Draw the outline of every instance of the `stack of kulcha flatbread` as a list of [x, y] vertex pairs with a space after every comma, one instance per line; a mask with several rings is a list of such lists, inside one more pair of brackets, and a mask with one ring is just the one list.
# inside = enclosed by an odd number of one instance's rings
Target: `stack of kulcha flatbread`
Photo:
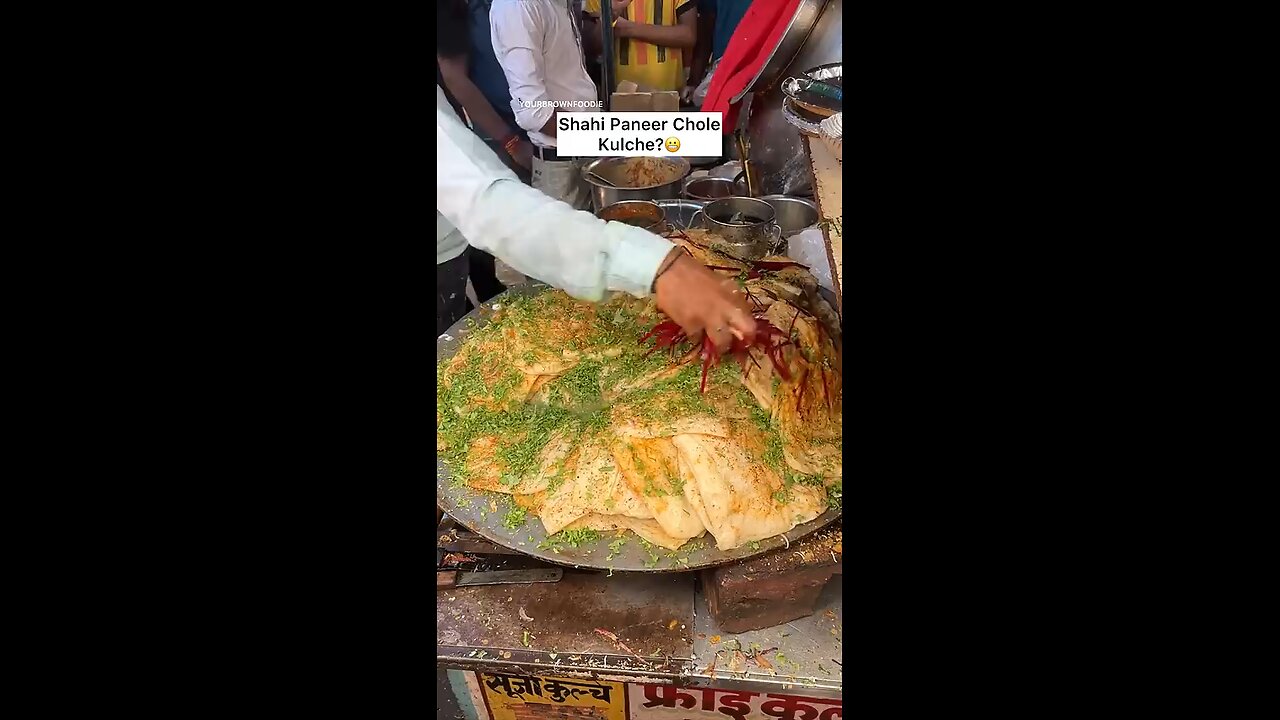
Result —
[[709, 531], [722, 551], [784, 533], [835, 506], [841, 488], [841, 353], [839, 320], [817, 293], [815, 280], [804, 268], [788, 267], [763, 272], [716, 249], [716, 237], [696, 230], [674, 239], [699, 260], [727, 277], [738, 277], [759, 316], [782, 332], [770, 342], [784, 345], [771, 357], [762, 346], [752, 347], [748, 357], [726, 357], [703, 374], [703, 357], [688, 343], [655, 348], [655, 339], [639, 340], [664, 318], [649, 300], [620, 295], [600, 304], [580, 302], [557, 290], [503, 301], [491, 324], [469, 332], [461, 349], [437, 369], [437, 447], [455, 479], [477, 489], [512, 495], [514, 502], [539, 518], [548, 534], [577, 529], [630, 530], [650, 542], [672, 550]]

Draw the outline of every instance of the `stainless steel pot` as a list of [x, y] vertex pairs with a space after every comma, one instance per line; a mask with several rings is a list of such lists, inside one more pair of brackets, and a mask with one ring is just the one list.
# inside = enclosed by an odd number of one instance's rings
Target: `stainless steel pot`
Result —
[[670, 179], [665, 178], [660, 183], [645, 187], [610, 187], [584, 171], [584, 178], [591, 186], [591, 195], [594, 211], [598, 212], [606, 206], [624, 200], [643, 200], [676, 199], [681, 195], [684, 180], [692, 169], [687, 160], [679, 157], [610, 157], [596, 159], [587, 165], [586, 169], [620, 186], [627, 185], [626, 168], [628, 163], [640, 160], [655, 161], [667, 166]]
[[788, 238], [796, 233], [817, 223], [819, 218], [819, 210], [814, 202], [802, 198], [784, 195], [771, 195], [760, 198], [774, 209], [776, 223], [780, 227], [783, 239]]
[[762, 200], [744, 197], [731, 197], [707, 203], [699, 216], [702, 227], [719, 236], [723, 241], [725, 252], [744, 260], [757, 260], [771, 254], [778, 246], [781, 240], [781, 231], [775, 220], [776, 214], [773, 208]]
[[728, 197], [747, 196], [747, 189], [745, 184], [737, 180], [728, 178], [704, 176], [696, 178], [689, 178], [685, 181], [684, 190], [684, 197], [701, 202], [707, 202]]

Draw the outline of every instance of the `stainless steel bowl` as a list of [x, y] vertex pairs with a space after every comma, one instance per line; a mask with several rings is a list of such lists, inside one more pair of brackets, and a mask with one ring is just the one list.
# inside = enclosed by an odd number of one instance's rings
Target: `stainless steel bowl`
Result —
[[781, 242], [781, 231], [775, 221], [776, 214], [772, 207], [762, 200], [745, 197], [733, 197], [713, 201], [705, 205], [700, 216], [702, 227], [721, 237], [726, 252], [742, 260], [757, 260], [773, 252]]
[[806, 199], [784, 195], [771, 195], [760, 198], [774, 209], [776, 223], [780, 227], [783, 239], [787, 238], [818, 222], [819, 211], [815, 203]]
[[684, 196], [689, 199], [704, 202], [708, 202], [723, 198], [744, 196], [748, 195], [745, 183], [728, 178], [705, 176], [707, 177], [690, 178], [685, 181]]
[[656, 202], [649, 200], [624, 200], [604, 207], [596, 215], [603, 220], [619, 222], [646, 230], [658, 234], [664, 232], [667, 221], [665, 212]]
[[[593, 209], [596, 213], [611, 204], [625, 200], [643, 200], [676, 199], [680, 197], [684, 180], [692, 169], [688, 161], [679, 157], [611, 157], [594, 160], [584, 168], [619, 186], [611, 187], [584, 172], [585, 181], [590, 184]], [[642, 160], [656, 162], [666, 166], [666, 175], [661, 182], [645, 187], [628, 187], [627, 169], [629, 164]]]
[[677, 199], [675, 200], [660, 200], [655, 202], [664, 211], [667, 223], [674, 228], [683, 230], [696, 227], [698, 213], [706, 203], [687, 199]]

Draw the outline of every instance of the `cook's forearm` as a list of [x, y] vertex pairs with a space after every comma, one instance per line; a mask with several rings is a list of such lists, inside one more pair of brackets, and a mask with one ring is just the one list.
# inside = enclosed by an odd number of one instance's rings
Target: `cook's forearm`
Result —
[[599, 300], [607, 290], [618, 290], [641, 296], [649, 294], [657, 269], [673, 246], [669, 241], [635, 227], [602, 221], [521, 183], [496, 155], [460, 122], [450, 108], [442, 90], [437, 90], [436, 189], [437, 211], [475, 247], [486, 250], [518, 270], [560, 288], [580, 299]]
[[618, 290], [641, 296], [649, 294], [656, 270], [673, 246], [670, 242], [639, 229], [618, 223], [607, 223], [587, 213], [577, 210], [517, 181], [503, 178], [481, 192], [471, 217], [459, 218], [461, 231], [471, 244], [495, 255], [518, 271], [563, 289], [572, 296], [587, 300], [600, 300], [607, 290]]

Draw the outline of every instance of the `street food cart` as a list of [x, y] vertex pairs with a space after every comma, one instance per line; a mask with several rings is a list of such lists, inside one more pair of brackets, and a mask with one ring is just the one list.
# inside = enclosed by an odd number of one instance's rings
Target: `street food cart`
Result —
[[[779, 535], [726, 551], [697, 540], [670, 552], [643, 542], [600, 538], [581, 545], [558, 545], [537, 521], [521, 525], [504, 521], [505, 499], [451, 482], [449, 466], [437, 461], [437, 494], [445, 514], [437, 526], [437, 717], [501, 720], [547, 718], [680, 719], [729, 717], [828, 720], [842, 717], [842, 512], [837, 506]], [[448, 358], [466, 334], [482, 325], [463, 322], [438, 339], [438, 356]], [[539, 290], [520, 286], [477, 310], [480, 320], [514, 294]]]
[[[635, 543], [620, 548], [602, 541], [586, 547], [551, 546], [537, 523], [512, 528], [501, 522], [502, 508], [484, 493], [469, 493], [448, 482], [448, 468], [437, 461], [437, 492], [444, 517], [437, 516], [437, 717], [476, 720], [535, 720], [541, 718], [607, 718], [611, 720], [711, 720], [727, 716], [736, 719], [832, 720], [843, 716], [842, 513], [836, 508], [777, 537], [725, 552], [709, 547], [667, 552]], [[823, 69], [840, 64], [840, 0], [804, 0], [796, 12], [796, 31], [786, 33], [779, 57], [763, 70], [749, 118], [753, 155], [765, 192], [792, 193], [813, 190], [835, 286], [835, 310], [842, 317], [842, 236], [841, 161], [813, 132], [804, 132], [782, 112], [786, 100], [777, 85], [797, 67]], [[449, 357], [465, 332], [461, 323], [437, 341], [438, 358]], [[796, 161], [800, 161], [804, 177], [796, 181]]]
[[[682, 719], [730, 717], [829, 720], [842, 717], [842, 593], [840, 585], [841, 531], [833, 525], [784, 549], [733, 567], [692, 572], [612, 572], [566, 568], [558, 581], [515, 584], [464, 585], [466, 573], [484, 582], [483, 575], [521, 570], [463, 570], [463, 579], [437, 593], [437, 690], [443, 699], [437, 703], [458, 717], [500, 720], [545, 718]], [[749, 605], [761, 597], [742, 598], [735, 584], [749, 584], [788, 620], [757, 629], [740, 629], [764, 622]], [[446, 520], [439, 544], [456, 549], [485, 550], [483, 539]], [[510, 562], [494, 566], [536, 568], [542, 564], [513, 555]], [[735, 617], [728, 606], [735, 602], [742, 606]]]

